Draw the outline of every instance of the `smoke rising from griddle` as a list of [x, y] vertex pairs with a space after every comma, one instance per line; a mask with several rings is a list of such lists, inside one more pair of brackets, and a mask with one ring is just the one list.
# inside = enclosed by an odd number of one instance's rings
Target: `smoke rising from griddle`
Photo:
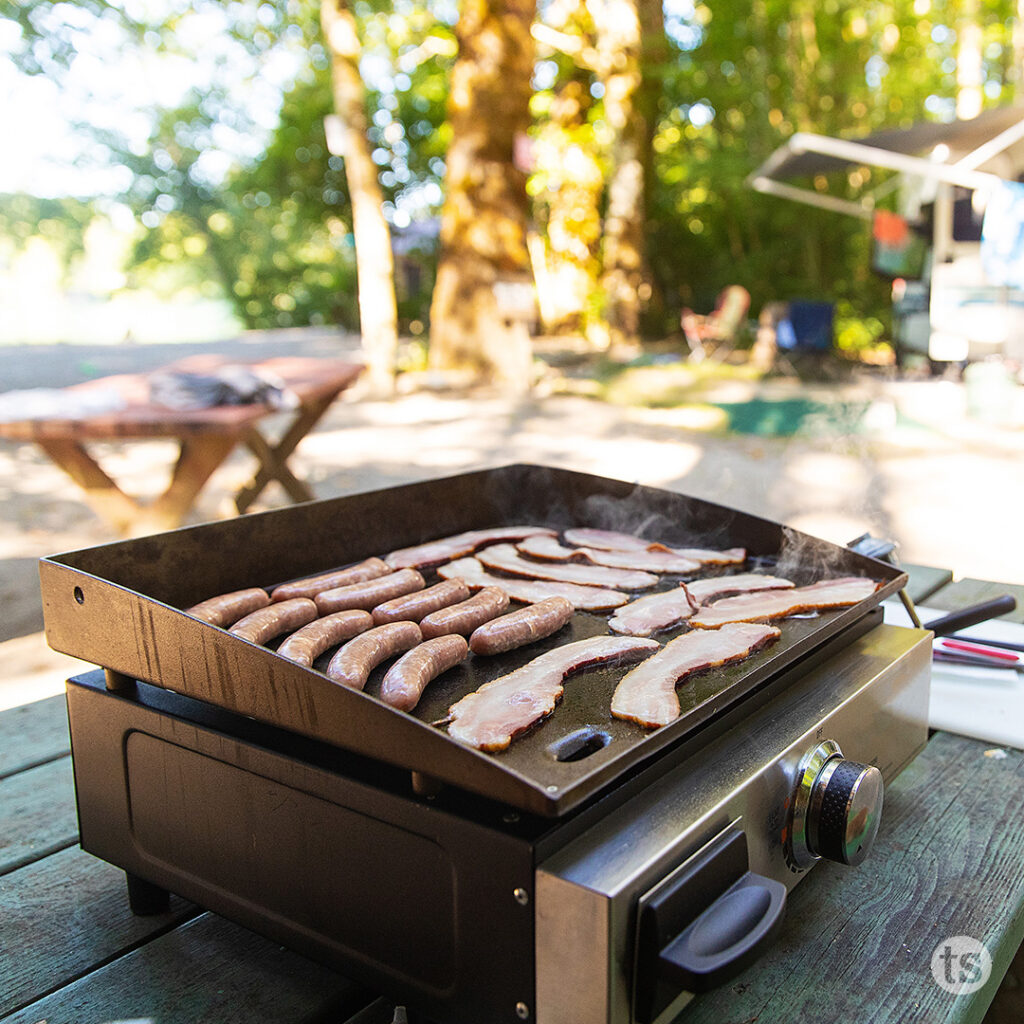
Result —
[[[663, 493], [649, 491], [639, 485], [625, 497], [592, 494], [583, 504], [585, 522], [577, 524], [620, 532], [655, 542], [678, 546], [704, 544], [712, 547], [730, 544], [729, 529], [734, 514], [728, 511], [710, 529], [707, 521], [696, 523], [694, 511], [700, 511], [700, 503], [694, 506], [673, 509], [672, 514], [651, 508], [654, 502], [664, 497]], [[686, 495], [678, 495], [683, 502]]]
[[850, 552], [846, 549], [824, 540], [800, 532], [788, 526], [782, 526], [783, 541], [775, 569], [775, 574], [801, 584], [846, 574], [849, 570], [848, 560]]

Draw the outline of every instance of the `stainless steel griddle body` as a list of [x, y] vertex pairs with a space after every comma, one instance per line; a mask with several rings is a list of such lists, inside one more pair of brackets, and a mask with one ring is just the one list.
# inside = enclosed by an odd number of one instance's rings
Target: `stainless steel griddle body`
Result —
[[[676, 1013], [688, 991], [663, 973], [638, 930], [647, 906], [667, 906], [676, 918], [693, 899], [673, 881], [696, 865], [705, 907], [751, 872], [786, 891], [804, 875], [789, 856], [788, 814], [800, 760], [825, 738], [891, 779], [926, 742], [929, 634], [881, 625], [877, 602], [906, 579], [893, 568], [750, 516], [666, 492], [539, 467], [515, 466], [178, 531], [45, 560], [41, 570], [48, 636], [53, 646], [106, 668], [70, 681], [68, 695], [82, 846], [128, 871], [130, 883], [174, 891], [324, 962], [445, 1024], [532, 1020], [648, 1023]], [[586, 700], [579, 714], [608, 740], [567, 757], [565, 736], [580, 731], [567, 695], [557, 714], [523, 740], [524, 752], [506, 760], [464, 748], [427, 723], [398, 712], [183, 614], [179, 609], [217, 592], [275, 583], [460, 530], [515, 522], [631, 529], [668, 542], [747, 547], [757, 565], [802, 567], [807, 577], [855, 573], [882, 580], [877, 598], [853, 609], [792, 623], [775, 650], [691, 685], [680, 722], [661, 730], [623, 735]], [[570, 634], [596, 633], [595, 617], [576, 616]], [[515, 665], [495, 658], [491, 678]], [[481, 669], [457, 685], [479, 686]]]

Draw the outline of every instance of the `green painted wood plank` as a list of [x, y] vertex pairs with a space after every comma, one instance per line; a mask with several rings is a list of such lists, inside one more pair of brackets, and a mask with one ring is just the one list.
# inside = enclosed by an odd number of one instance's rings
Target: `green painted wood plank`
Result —
[[71, 759], [67, 756], [0, 780], [0, 875], [76, 843], [78, 839], [78, 826], [74, 793]]
[[[985, 757], [986, 743], [937, 732], [924, 751], [889, 788], [881, 829], [872, 855], [856, 870], [825, 862], [818, 864], [792, 893], [780, 942], [754, 965], [725, 987], [696, 999], [677, 1019], [679, 1024], [735, 1024], [752, 1021], [793, 1021], [946, 1024], [981, 1021], [1024, 935], [1024, 788], [1024, 753], [1010, 751], [1005, 760]], [[985, 943], [994, 962], [991, 978], [977, 994], [953, 996], [932, 981], [930, 958], [941, 939], [968, 934]]]
[[371, 1001], [372, 996], [345, 978], [255, 934], [207, 912], [58, 991], [0, 1020], [4, 1024], [103, 1024], [113, 1021], [145, 1021], [154, 1024], [195, 1024], [200, 1021], [221, 1024], [313, 1024], [319, 1022], [337, 1024]]
[[0, 712], [0, 778], [46, 762], [70, 752], [65, 696], [59, 695]]
[[0, 1000], [0, 1016], [12, 1012], [73, 981], [199, 912], [192, 904], [173, 896], [169, 913], [142, 917], [130, 913], [123, 871], [88, 854], [76, 845], [0, 877]]
[[966, 607], [1007, 594], [1015, 596], [1017, 600], [1017, 607], [1015, 611], [1000, 617], [1011, 621], [1024, 622], [1024, 585], [986, 581], [970, 578], [964, 578], [943, 587], [936, 593], [929, 597], [926, 603], [928, 606], [948, 610], [955, 610]]
[[912, 564], [901, 564], [900, 568], [908, 573], [909, 579], [906, 589], [908, 594], [915, 603], [926, 603], [926, 599], [952, 580], [953, 576], [951, 570]]

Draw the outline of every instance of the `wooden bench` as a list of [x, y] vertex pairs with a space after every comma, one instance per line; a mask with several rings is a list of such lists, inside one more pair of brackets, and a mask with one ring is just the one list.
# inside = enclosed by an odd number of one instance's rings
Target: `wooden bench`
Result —
[[[245, 512], [271, 481], [277, 480], [295, 502], [313, 499], [313, 492], [287, 465], [288, 458], [341, 392], [355, 380], [362, 367], [345, 361], [284, 357], [247, 365], [278, 377], [299, 400], [285, 432], [274, 444], [258, 428], [263, 420], [281, 413], [262, 403], [184, 411], [165, 408], [151, 403], [148, 375], [134, 374], [101, 378], [64, 389], [70, 398], [102, 394], [118, 395], [125, 405], [111, 412], [0, 422], [0, 438], [36, 443], [50, 459], [83, 488], [89, 505], [120, 534], [156, 531], [180, 527], [204, 485], [241, 441], [257, 459], [258, 467], [253, 479], [235, 494], [237, 511]], [[178, 442], [179, 454], [167, 487], [153, 502], [145, 503], [125, 493], [86, 446], [89, 442], [149, 439], [170, 438]], [[220, 356], [202, 356], [186, 359], [153, 372], [180, 371], [206, 374], [228, 363]]]
[[[921, 754], [889, 788], [881, 830], [870, 859], [858, 870], [823, 862], [793, 891], [780, 939], [762, 958], [728, 986], [697, 999], [678, 1016], [676, 1024], [730, 1024], [811, 1020], [819, 1024], [861, 1022], [1015, 1022], [1021, 1018], [1018, 992], [998, 988], [1024, 936], [1024, 752], [1009, 749], [1002, 758], [984, 756], [991, 744], [937, 731]], [[169, 913], [138, 918], [129, 913], [123, 873], [79, 850], [63, 696], [0, 713], [0, 1024], [95, 1024], [115, 1020], [145, 1020], [168, 1024], [273, 1022], [283, 1024], [328, 1020], [343, 1024], [391, 1024], [393, 1007], [373, 992], [223, 919], [174, 897]], [[967, 934], [984, 942], [994, 959], [991, 979], [975, 994], [952, 996], [934, 983], [930, 970], [931, 953], [942, 938]], [[977, 582], [949, 583], [949, 573], [912, 573], [912, 587], [934, 607], [950, 610], [978, 600]], [[1024, 622], [1024, 587], [988, 586], [1015, 593], [1023, 605], [1011, 617]]]

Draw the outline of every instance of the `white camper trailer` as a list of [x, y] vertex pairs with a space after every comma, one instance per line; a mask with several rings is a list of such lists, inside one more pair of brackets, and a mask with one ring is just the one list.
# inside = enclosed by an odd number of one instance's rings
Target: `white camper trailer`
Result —
[[[936, 363], [963, 362], [995, 355], [1024, 362], [1024, 223], [1017, 242], [1004, 210], [1014, 202], [1016, 184], [1024, 178], [1024, 108], [1010, 107], [987, 111], [972, 120], [921, 124], [853, 140], [797, 132], [746, 179], [758, 191], [872, 221], [877, 270], [893, 278], [894, 324], [898, 348], [925, 353]], [[882, 168], [881, 182], [854, 199], [798, 185], [792, 181], [859, 167]], [[880, 201], [895, 193], [896, 212], [882, 210]], [[985, 217], [999, 203], [999, 217]]]

